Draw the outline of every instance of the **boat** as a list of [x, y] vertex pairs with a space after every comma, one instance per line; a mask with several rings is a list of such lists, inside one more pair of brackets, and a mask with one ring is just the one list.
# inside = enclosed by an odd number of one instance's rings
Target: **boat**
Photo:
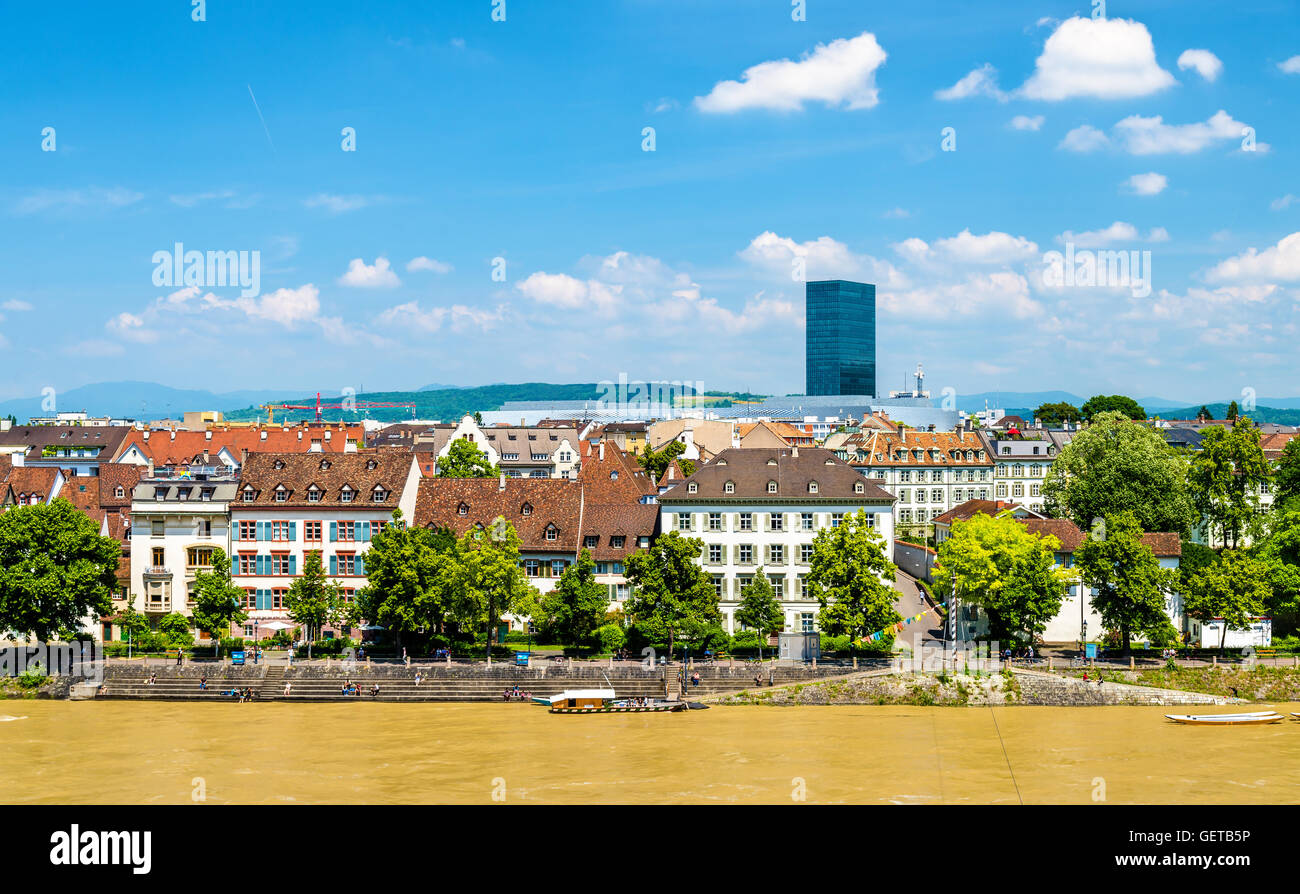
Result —
[[1202, 715], [1164, 715], [1170, 720], [1177, 723], [1193, 725], [1258, 725], [1275, 723], [1286, 719], [1283, 715], [1274, 711], [1255, 712], [1228, 714]]
[[587, 690], [568, 690], [549, 697], [543, 696], [533, 698], [534, 702], [547, 706], [552, 714], [582, 714], [649, 713], [660, 713], [707, 708], [703, 704], [647, 698], [617, 698], [613, 689], [591, 689]]

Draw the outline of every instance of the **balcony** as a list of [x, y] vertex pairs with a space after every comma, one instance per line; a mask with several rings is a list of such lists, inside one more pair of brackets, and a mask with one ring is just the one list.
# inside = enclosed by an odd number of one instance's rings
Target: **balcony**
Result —
[[165, 579], [171, 579], [172, 573], [166, 566], [148, 566], [143, 569], [144, 578]]

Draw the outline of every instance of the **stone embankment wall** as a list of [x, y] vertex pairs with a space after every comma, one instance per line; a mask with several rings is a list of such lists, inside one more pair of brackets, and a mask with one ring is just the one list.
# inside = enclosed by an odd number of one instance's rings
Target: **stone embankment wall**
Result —
[[1015, 675], [1023, 694], [1023, 704], [1072, 706], [1079, 705], [1148, 705], [1171, 706], [1217, 705], [1240, 703], [1244, 700], [1193, 692], [1107, 682], [1101, 685], [1075, 678], [1043, 673], [1016, 671]]

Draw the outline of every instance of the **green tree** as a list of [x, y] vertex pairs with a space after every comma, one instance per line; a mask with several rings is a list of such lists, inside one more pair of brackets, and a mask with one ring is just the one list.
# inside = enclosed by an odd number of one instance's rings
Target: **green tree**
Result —
[[1121, 395], [1096, 395], [1084, 403], [1080, 410], [1083, 419], [1091, 423], [1104, 413], [1118, 412], [1128, 419], [1140, 421], [1147, 419], [1145, 410], [1131, 398]]
[[757, 633], [759, 642], [759, 658], [762, 659], [762, 645], [773, 632], [779, 632], [784, 629], [784, 612], [761, 565], [749, 585], [744, 588], [734, 617], [736, 622]]
[[117, 587], [116, 574], [121, 550], [116, 540], [99, 535], [99, 525], [61, 497], [52, 503], [12, 507], [0, 516], [0, 631], [9, 631], [41, 641], [74, 636], [80, 620], [85, 616], [102, 617], [112, 612], [112, 595]]
[[485, 630], [487, 656], [490, 660], [494, 632], [499, 618], [508, 613], [527, 614], [535, 605], [535, 592], [519, 565], [519, 538], [514, 526], [499, 516], [487, 530], [476, 528], [469, 531], [457, 542], [448, 603], [449, 615], [464, 628], [480, 627]]
[[232, 583], [230, 561], [225, 552], [218, 548], [213, 551], [211, 571], [206, 572], [201, 570], [195, 572], [193, 618], [194, 625], [211, 636], [214, 648], [214, 655], [220, 655], [220, 640], [229, 635], [232, 624], [243, 622], [248, 617], [243, 608], [245, 591]]
[[1228, 429], [1217, 425], [1202, 430], [1201, 448], [1191, 458], [1187, 476], [1193, 504], [1203, 518], [1212, 541], [1215, 527], [1219, 528], [1224, 544], [1236, 548], [1242, 533], [1252, 527], [1259, 515], [1259, 492], [1271, 480], [1271, 469], [1260, 446], [1260, 431], [1249, 418], [1241, 417]]
[[437, 463], [437, 477], [446, 478], [486, 478], [497, 477], [500, 473], [499, 468], [491, 464], [487, 454], [474, 443], [466, 438], [459, 438], [452, 442], [447, 456], [440, 458]]
[[1225, 647], [1227, 629], [1244, 629], [1253, 618], [1263, 614], [1265, 604], [1273, 592], [1267, 577], [1267, 565], [1244, 553], [1230, 550], [1224, 552], [1216, 563], [1203, 568], [1192, 577], [1184, 594], [1184, 603], [1187, 614], [1205, 624], [1217, 619], [1223, 619], [1219, 648]]
[[[870, 524], [865, 510], [854, 514], [846, 514], [838, 526], [821, 529], [815, 536], [806, 584], [819, 601], [819, 623], [822, 631], [830, 635], [845, 635], [856, 640], [903, 620], [895, 607], [897, 593], [890, 584], [896, 580], [896, 569], [885, 553], [885, 542]], [[892, 643], [893, 635], [890, 631], [885, 645]]]
[[635, 553], [625, 560], [625, 574], [634, 591], [626, 604], [626, 613], [633, 622], [655, 642], [668, 642], [670, 656], [678, 639], [696, 643], [703, 640], [721, 624], [717, 595], [710, 577], [697, 563], [704, 547], [701, 539], [684, 537], [675, 530], [657, 538], [648, 550]]
[[1125, 511], [1105, 517], [1104, 532], [1095, 532], [1074, 551], [1074, 562], [1082, 581], [1094, 590], [1092, 603], [1106, 628], [1119, 631], [1124, 651], [1130, 651], [1132, 635], [1163, 630], [1168, 622], [1166, 611], [1166, 594], [1177, 584], [1176, 572], [1161, 567], [1151, 548], [1142, 542], [1142, 529], [1134, 513]]
[[124, 606], [112, 620], [118, 624], [122, 632], [126, 634], [126, 640], [130, 643], [139, 643], [150, 630], [149, 620], [145, 615], [134, 608], [134, 603], [136, 596], [127, 596]]
[[[683, 442], [673, 440], [664, 445], [660, 450], [655, 451], [649, 443], [645, 444], [640, 460], [642, 466], [657, 482], [671, 461], [677, 458], [685, 451], [686, 447]], [[678, 465], [686, 472], [683, 462], [690, 462], [679, 460]]]
[[1082, 418], [1081, 410], [1067, 402], [1057, 402], [1055, 403], [1043, 403], [1033, 413], [1034, 417], [1045, 425], [1056, 426], [1068, 422], [1072, 423], [1079, 422]]
[[1213, 418], [1210, 411], [1206, 405], [1202, 405], [1197, 415], [1197, 419], [1209, 420], [1209, 419]]
[[302, 575], [294, 580], [285, 595], [285, 604], [290, 618], [305, 628], [308, 642], [308, 659], [311, 657], [313, 643], [337, 606], [340, 598], [340, 587], [337, 581], [328, 581], [323, 570], [321, 550], [310, 550], [304, 556], [304, 566]]
[[1284, 635], [1296, 632], [1300, 625], [1300, 506], [1288, 506], [1275, 509], [1271, 516], [1267, 536], [1257, 543], [1254, 552], [1257, 559], [1264, 564], [1271, 591], [1265, 606], [1274, 619], [1274, 635]]
[[158, 630], [167, 646], [187, 647], [193, 644], [192, 622], [184, 615], [178, 612], [172, 612], [161, 618], [158, 623]]
[[1015, 639], [1030, 642], [1044, 631], [1048, 622], [1059, 613], [1074, 577], [1069, 571], [1056, 566], [1054, 554], [1061, 544], [1054, 536], [1040, 537], [1015, 520], [979, 514], [967, 521], [953, 523], [952, 536], [939, 545], [936, 572], [944, 591], [956, 594], [961, 600], [982, 607], [988, 619], [990, 635], [1000, 640]]
[[1282, 452], [1275, 475], [1275, 505], [1294, 501], [1300, 504], [1300, 467], [1300, 437], [1295, 437], [1288, 441]]
[[1144, 530], [1187, 533], [1198, 517], [1187, 486], [1186, 473], [1188, 462], [1153, 429], [1112, 411], [1099, 415], [1063, 448], [1050, 469], [1042, 489], [1049, 514], [1072, 519], [1083, 530], [1091, 530], [1094, 520], [1130, 510]]
[[576, 561], [562, 572], [560, 579], [552, 590], [541, 597], [541, 610], [544, 624], [555, 633], [561, 643], [573, 645], [593, 645], [595, 631], [604, 625], [609, 607], [609, 598], [606, 586], [595, 581], [595, 564], [588, 549], [583, 549]]
[[1239, 414], [1239, 408], [1237, 402], [1234, 400], [1230, 402], [1225, 415], [1225, 418], [1229, 421], [1235, 422], [1238, 418]]
[[386, 629], [394, 635], [400, 648], [406, 638], [443, 631], [448, 618], [451, 590], [457, 574], [457, 538], [449, 530], [408, 527], [403, 521], [401, 510], [395, 510], [392, 521], [373, 537], [366, 558], [367, 585], [357, 593], [357, 600], [352, 607], [355, 620], [365, 619]]

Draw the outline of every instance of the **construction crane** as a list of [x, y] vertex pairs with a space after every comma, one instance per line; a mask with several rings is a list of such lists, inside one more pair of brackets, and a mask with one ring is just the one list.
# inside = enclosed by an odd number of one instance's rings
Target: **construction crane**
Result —
[[319, 391], [316, 396], [316, 401], [314, 405], [275, 404], [265, 404], [260, 407], [268, 412], [268, 424], [274, 424], [273, 413], [277, 410], [315, 410], [315, 422], [322, 422], [322, 410], [327, 409], [350, 411], [391, 408], [410, 408], [412, 419], [416, 416], [417, 406], [415, 402], [381, 402], [351, 399], [341, 403], [322, 403]]

